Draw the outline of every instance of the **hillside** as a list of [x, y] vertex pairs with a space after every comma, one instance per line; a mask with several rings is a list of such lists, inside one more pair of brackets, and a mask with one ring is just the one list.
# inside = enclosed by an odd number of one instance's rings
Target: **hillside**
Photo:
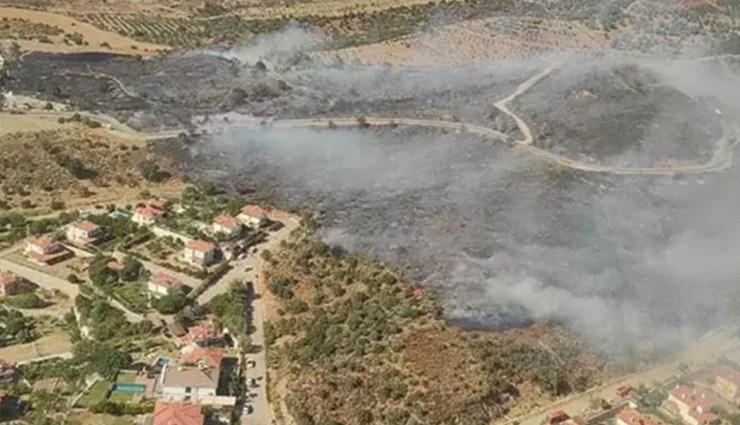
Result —
[[180, 188], [180, 182], [170, 174], [172, 169], [164, 159], [151, 159], [146, 143], [138, 140], [117, 138], [101, 130], [92, 130], [79, 126], [67, 126], [61, 129], [0, 135], [0, 144], [3, 154], [0, 158], [0, 178], [1, 182], [0, 205], [3, 209], [45, 210], [103, 203], [134, 201], [142, 190], [167, 194]]
[[582, 391], [608, 377], [606, 364], [577, 337], [552, 324], [536, 323], [526, 328], [494, 334], [459, 330], [440, 320], [441, 313], [429, 295], [404, 283], [387, 267], [367, 259], [334, 253], [302, 227], [289, 243], [285, 244], [276, 252], [262, 254], [268, 264], [265, 275], [271, 319], [265, 330], [271, 369], [270, 375], [272, 402], [301, 424], [368, 424], [373, 423], [402, 424], [486, 424], [506, 413], [516, 414], [574, 391]]

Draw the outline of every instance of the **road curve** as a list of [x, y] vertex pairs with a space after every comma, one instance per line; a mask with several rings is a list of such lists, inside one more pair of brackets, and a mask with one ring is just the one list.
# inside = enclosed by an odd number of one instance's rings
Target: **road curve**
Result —
[[[508, 96], [494, 103], [497, 108], [515, 121], [524, 139], [513, 141], [514, 148], [566, 168], [586, 172], [592, 172], [619, 175], [638, 175], [647, 176], [674, 175], [678, 173], [691, 174], [699, 174], [722, 171], [733, 165], [733, 153], [738, 141], [738, 128], [733, 124], [725, 122], [723, 126], [723, 135], [718, 142], [712, 158], [704, 164], [697, 164], [656, 167], [629, 167], [613, 166], [584, 162], [553, 153], [533, 145], [533, 137], [530, 127], [524, 120], [509, 109], [507, 105], [542, 80], [561, 64], [557, 63], [547, 67], [522, 83]], [[435, 119], [425, 119], [394, 117], [364, 117], [365, 123], [374, 126], [414, 126], [445, 129], [481, 135], [502, 141], [508, 141], [508, 136], [491, 128], [472, 124]], [[111, 116], [99, 113], [85, 112], [76, 112], [82, 116], [101, 122], [113, 134], [136, 137], [148, 140], [159, 140], [173, 138], [188, 131], [184, 129], [179, 129], [157, 132], [141, 132], [130, 127]], [[325, 117], [321, 118], [275, 120], [266, 128], [328, 128], [332, 126], [343, 127], [359, 126], [360, 122], [355, 117]], [[44, 111], [26, 113], [30, 115], [53, 117], [70, 117], [74, 112], [58, 112]]]

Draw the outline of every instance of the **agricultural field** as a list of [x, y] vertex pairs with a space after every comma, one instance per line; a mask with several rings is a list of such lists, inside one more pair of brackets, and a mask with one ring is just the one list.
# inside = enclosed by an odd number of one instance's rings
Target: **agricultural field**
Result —
[[[115, 33], [102, 30], [92, 25], [77, 20], [71, 17], [57, 14], [11, 7], [2, 7], [3, 3], [0, 3], [0, 39], [16, 40], [22, 50], [54, 52], [74, 52], [107, 51], [125, 54], [149, 55], [166, 50], [165, 46], [148, 43], [142, 43]], [[18, 6], [28, 7], [29, 3], [25, 2]]]

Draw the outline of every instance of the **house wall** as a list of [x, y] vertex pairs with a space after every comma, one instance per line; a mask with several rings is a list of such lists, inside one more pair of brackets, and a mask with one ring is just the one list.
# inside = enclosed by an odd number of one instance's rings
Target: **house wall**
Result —
[[148, 282], [147, 287], [147, 288], [151, 294], [152, 293], [155, 297], [158, 297], [166, 295], [169, 293], [168, 288], [162, 286], [154, 283], [152, 282]]
[[155, 219], [153, 218], [145, 217], [139, 214], [134, 213], [132, 217], [132, 221], [140, 225], [151, 225], [155, 223]]
[[244, 214], [240, 214], [236, 217], [245, 224], [253, 227], [257, 227], [261, 226], [264, 221], [264, 219], [262, 219], [250, 216]]

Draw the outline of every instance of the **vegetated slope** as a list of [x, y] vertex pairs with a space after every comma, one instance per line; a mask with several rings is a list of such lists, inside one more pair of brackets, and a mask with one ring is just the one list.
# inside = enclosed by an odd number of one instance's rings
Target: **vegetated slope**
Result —
[[572, 157], [586, 157], [596, 161], [621, 165], [650, 166], [657, 162], [670, 160], [697, 163], [706, 162], [711, 156], [722, 133], [721, 117], [714, 112], [715, 107], [698, 99], [693, 99], [679, 90], [660, 81], [657, 75], [637, 65], [616, 65], [606, 62], [598, 65], [583, 67], [579, 70], [572, 66], [565, 67], [521, 96], [515, 103], [515, 110], [528, 118], [535, 135], [535, 145]]
[[273, 401], [285, 407], [298, 424], [364, 424], [377, 423], [400, 424], [486, 424], [508, 411], [518, 412], [534, 400], [542, 402], [593, 386], [605, 375], [605, 365], [579, 338], [553, 325], [535, 324], [525, 329], [494, 334], [462, 331], [451, 327], [439, 319], [440, 311], [425, 291], [405, 285], [394, 272], [383, 265], [364, 258], [333, 253], [329, 247], [313, 238], [307, 228], [300, 228], [294, 238], [274, 252], [262, 254], [267, 261], [265, 276], [269, 292], [267, 301], [278, 303], [277, 315], [265, 326]]
[[12, 208], [62, 208], [66, 206], [116, 201], [129, 198], [143, 190], [162, 191], [178, 185], [167, 169], [171, 169], [164, 159], [150, 159], [147, 146], [139, 141], [116, 138], [102, 131], [87, 131], [75, 128], [65, 130], [10, 134], [0, 137], [0, 178], [2, 182], [0, 200], [3, 209]]

